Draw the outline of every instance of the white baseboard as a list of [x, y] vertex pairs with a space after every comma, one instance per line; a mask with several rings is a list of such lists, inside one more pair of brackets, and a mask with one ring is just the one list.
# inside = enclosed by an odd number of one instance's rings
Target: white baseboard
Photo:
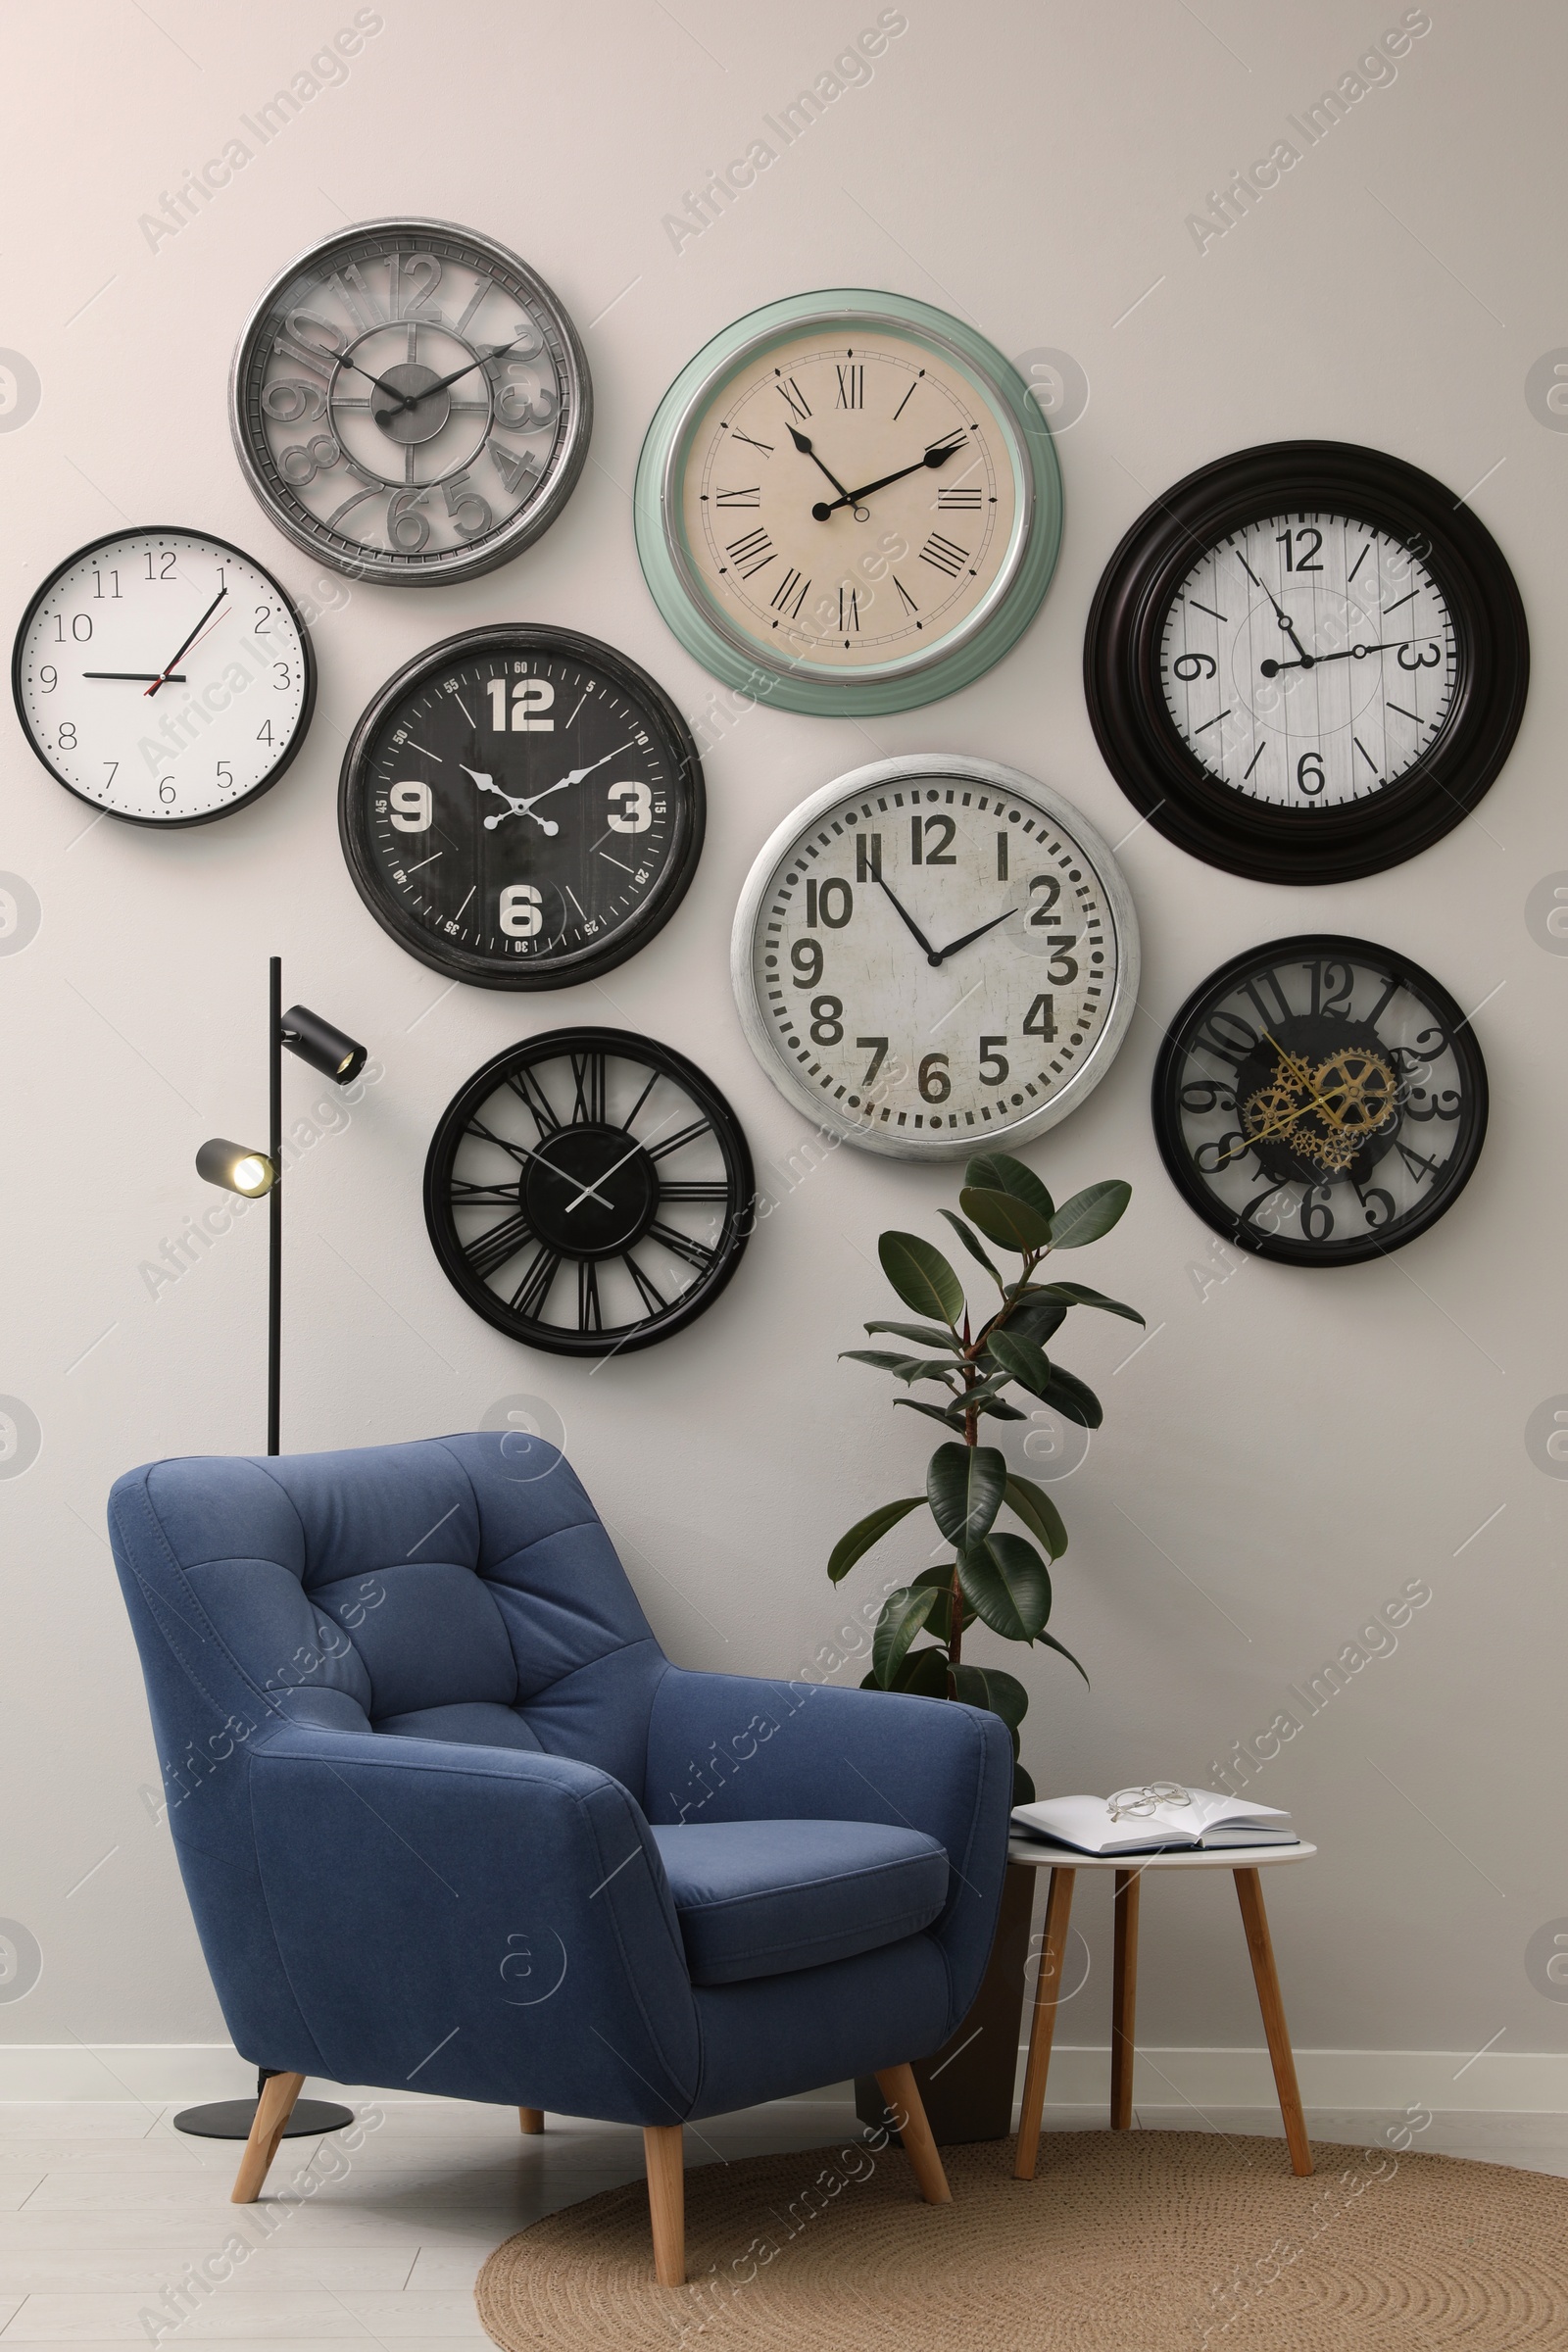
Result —
[[[1332, 2050], [1298, 2049], [1296, 2056], [1303, 2102], [1309, 2110], [1396, 2114], [1414, 2106], [1441, 2112], [1568, 2114], [1568, 2053]], [[0, 2044], [0, 2100], [134, 2098], [152, 2105], [243, 2096], [255, 2092], [255, 2073], [228, 2044]], [[1276, 2106], [1267, 2054], [1263, 2048], [1151, 2048], [1138, 2050], [1134, 2098], [1143, 2106], [1271, 2110]], [[1056, 2044], [1052, 2057], [1048, 2106], [1099, 2106], [1109, 2100], [1109, 2047]], [[309, 2096], [375, 2095], [367, 2088], [313, 2082], [306, 2086]]]

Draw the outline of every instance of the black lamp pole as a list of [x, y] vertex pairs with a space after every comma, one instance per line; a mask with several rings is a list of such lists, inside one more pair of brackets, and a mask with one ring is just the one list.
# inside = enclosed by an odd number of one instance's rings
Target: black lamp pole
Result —
[[[218, 1138], [204, 1145], [196, 1156], [203, 1179], [247, 1198], [256, 1198], [264, 1188], [269, 1192], [268, 1401], [267, 1455], [276, 1457], [280, 1450], [282, 1054], [285, 1047], [341, 1087], [350, 1084], [364, 1066], [367, 1050], [300, 1004], [282, 1012], [281, 957], [271, 956], [269, 968], [269, 1144], [266, 1155]], [[257, 2098], [216, 2101], [184, 2110], [172, 2118], [175, 2128], [192, 2135], [248, 2139], [264, 2085], [275, 2069], [259, 2068]], [[354, 2121], [353, 2111], [338, 2102], [297, 2100], [281, 2135], [302, 2136], [342, 2129]]]
[[280, 1364], [282, 1203], [281, 1200], [282, 1096], [282, 1055], [281, 958], [273, 956], [270, 960], [269, 1059], [270, 1078], [270, 1130], [269, 1154], [274, 1174], [270, 1196], [270, 1251], [268, 1336], [269, 1353], [268, 1386], [268, 1455], [276, 1456], [280, 1449]]

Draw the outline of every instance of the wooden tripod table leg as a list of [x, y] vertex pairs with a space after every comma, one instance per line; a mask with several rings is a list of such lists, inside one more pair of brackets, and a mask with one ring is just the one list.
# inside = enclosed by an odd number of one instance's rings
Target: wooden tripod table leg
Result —
[[231, 2194], [230, 2202], [247, 2203], [257, 2201], [305, 2080], [302, 2073], [280, 2072], [270, 2075], [263, 2084], [253, 2124]]
[[1116, 2130], [1130, 2130], [1132, 2122], [1138, 1936], [1141, 1870], [1117, 1870], [1115, 1876], [1111, 2065], [1111, 2127]]
[[1043, 1939], [1033, 2009], [1028, 2056], [1014, 2166], [1014, 2178], [1030, 2180], [1035, 2177], [1047, 2081], [1065, 1954], [1069, 1919], [1076, 1875], [1071, 1868], [1052, 1868]]
[[518, 2111], [520, 2132], [527, 2136], [541, 2134], [545, 2130], [544, 2111], [528, 2107], [519, 2107]]
[[1303, 2116], [1257, 1868], [1236, 1868], [1234, 1876], [1294, 2173], [1301, 2178], [1312, 2175], [1314, 2167]]

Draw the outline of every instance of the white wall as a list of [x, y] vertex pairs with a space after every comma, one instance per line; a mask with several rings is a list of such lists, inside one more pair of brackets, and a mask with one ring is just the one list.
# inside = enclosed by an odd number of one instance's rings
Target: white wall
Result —
[[[1227, 450], [1299, 434], [1385, 447], [1469, 492], [1520, 579], [1537, 656], [1529, 711], [1506, 771], [1478, 813], [1415, 862], [1344, 888], [1271, 889], [1212, 871], [1143, 827], [1122, 852], [1144, 929], [1143, 1017], [1092, 1102], [1029, 1153], [1056, 1194], [1115, 1174], [1135, 1187], [1126, 1222], [1076, 1270], [1144, 1307], [1154, 1337], [1126, 1367], [1128, 1326], [1085, 1317], [1066, 1357], [1106, 1396], [1106, 1428], [1060, 1494], [1072, 1533], [1054, 1622], [1094, 1677], [1031, 1657], [1026, 1757], [1044, 1788], [1102, 1788], [1159, 1772], [1202, 1777], [1414, 1576], [1433, 1598], [1254, 1783], [1296, 1812], [1322, 1858], [1273, 1882], [1276, 1937], [1298, 2042], [1347, 2050], [1561, 2052], [1568, 2011], [1530, 1981], [1528, 1939], [1568, 1908], [1560, 1831], [1563, 1487], [1526, 1452], [1529, 1415], [1567, 1384], [1560, 1320], [1563, 961], [1526, 924], [1532, 886], [1568, 862], [1559, 753], [1565, 440], [1526, 405], [1526, 371], [1567, 336], [1560, 122], [1568, 24], [1548, 0], [1433, 0], [1430, 31], [1237, 229], [1200, 253], [1185, 218], [1401, 17], [1396, 0], [1073, 6], [905, 0], [908, 30], [718, 222], [676, 250], [662, 219], [876, 16], [872, 0], [445, 7], [379, 0], [385, 29], [194, 221], [151, 249], [138, 220], [354, 16], [349, 0], [281, 0], [265, 11], [168, 1], [9, 17], [3, 341], [37, 368], [42, 405], [0, 442], [5, 634], [59, 558], [121, 521], [205, 524], [248, 547], [303, 598], [319, 575], [263, 518], [230, 454], [224, 382], [238, 322], [282, 261], [343, 221], [408, 210], [487, 229], [539, 266], [585, 331], [599, 409], [591, 462], [563, 520], [510, 569], [429, 595], [347, 585], [315, 631], [321, 690], [309, 745], [276, 793], [227, 822], [169, 837], [88, 820], [4, 722], [1, 860], [42, 903], [37, 939], [1, 962], [3, 1254], [0, 1386], [38, 1415], [42, 1454], [1, 1489], [5, 1913], [37, 1936], [43, 1978], [0, 2018], [0, 2041], [177, 2043], [222, 2037], [169, 1846], [140, 1793], [157, 1772], [132, 1646], [101, 1527], [109, 1482], [148, 1456], [261, 1447], [265, 1225], [254, 1216], [155, 1302], [137, 1269], [204, 1200], [191, 1157], [204, 1135], [262, 1131], [266, 956], [283, 954], [287, 988], [373, 1044], [386, 1075], [290, 1181], [285, 1445], [354, 1446], [465, 1428], [514, 1392], [550, 1399], [663, 1642], [690, 1665], [791, 1672], [843, 1621], [822, 1568], [831, 1541], [924, 1461], [922, 1431], [838, 1351], [888, 1302], [871, 1261], [882, 1225], [933, 1223], [953, 1179], [840, 1152], [787, 1197], [714, 1311], [679, 1339], [598, 1371], [516, 1348], [471, 1316], [435, 1266], [418, 1202], [428, 1134], [459, 1080], [512, 1038], [566, 1020], [617, 1022], [665, 1037], [710, 1069], [741, 1112], [765, 1185], [805, 1133], [742, 1042], [725, 976], [730, 914], [755, 850], [798, 800], [868, 757], [940, 747], [1009, 760], [1066, 793], [1114, 841], [1134, 816], [1098, 758], [1080, 688], [1084, 613], [1120, 532], [1163, 485]], [[957, 698], [863, 727], [755, 710], [710, 755], [709, 846], [679, 917], [607, 984], [535, 999], [455, 990], [398, 951], [361, 906], [338, 853], [334, 795], [345, 733], [391, 668], [441, 634], [510, 615], [602, 635], [653, 669], [696, 722], [714, 690], [659, 620], [637, 570], [628, 495], [644, 424], [679, 365], [733, 316], [794, 289], [881, 285], [967, 311], [1009, 356], [1052, 345], [1077, 358], [1092, 398], [1061, 445], [1068, 527], [1043, 612], [1002, 667]], [[1480, 1014], [1494, 1120], [1478, 1175], [1440, 1227], [1391, 1261], [1325, 1274], [1249, 1261], [1228, 1277], [1156, 1158], [1147, 1094], [1161, 1024], [1200, 976], [1241, 947], [1315, 924], [1407, 949]], [[1235, 1905], [1214, 1881], [1150, 1892], [1142, 2033], [1166, 2046], [1258, 2042]], [[1067, 2040], [1104, 2039], [1102, 1905], [1083, 1899], [1097, 1966]], [[314, 1098], [291, 1064], [289, 1117]]]

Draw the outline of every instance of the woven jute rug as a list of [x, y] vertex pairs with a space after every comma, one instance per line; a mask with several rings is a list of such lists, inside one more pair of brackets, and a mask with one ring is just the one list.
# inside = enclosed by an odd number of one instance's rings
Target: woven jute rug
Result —
[[1033, 2183], [1011, 2179], [1011, 2141], [944, 2150], [954, 2204], [923, 2206], [898, 2147], [875, 2153], [855, 2141], [687, 2173], [688, 2285], [664, 2290], [654, 2283], [647, 2194], [641, 2183], [593, 2196], [513, 2236], [486, 2261], [475, 2289], [481, 2324], [506, 2352], [571, 2346], [571, 2352], [1544, 2352], [1568, 2345], [1568, 2180], [1456, 2159], [1318, 2143], [1315, 2178], [1294, 2178], [1281, 2141], [1198, 2132], [1047, 2133]]

